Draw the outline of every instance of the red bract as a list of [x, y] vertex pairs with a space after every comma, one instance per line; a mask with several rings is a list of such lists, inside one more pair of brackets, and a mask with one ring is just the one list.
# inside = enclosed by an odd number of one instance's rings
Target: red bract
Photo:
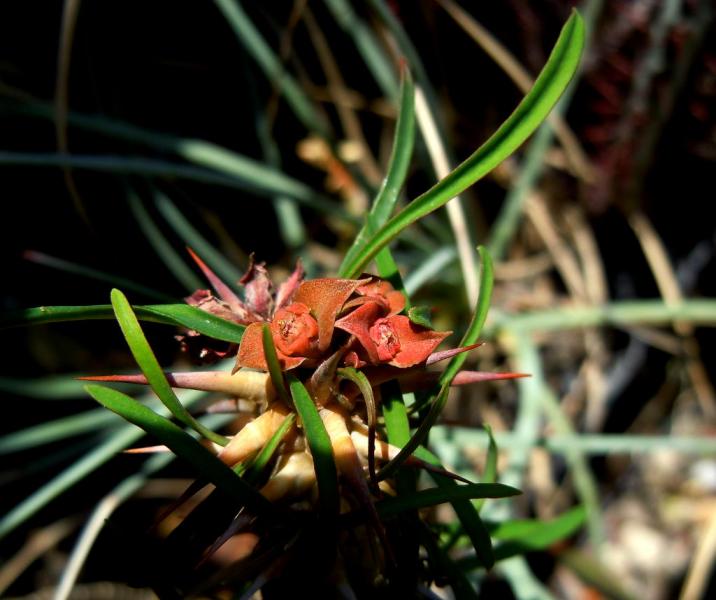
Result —
[[[386, 364], [401, 368], [411, 367], [423, 363], [437, 346], [451, 332], [439, 332], [414, 324], [406, 317], [398, 314], [406, 304], [402, 294], [393, 289], [389, 282], [369, 275], [365, 279], [355, 280], [323, 278], [302, 282], [296, 291], [293, 304], [276, 312], [270, 324], [279, 362], [284, 370], [305, 366], [312, 366], [338, 352], [344, 364], [355, 366]], [[261, 324], [250, 324], [245, 332], [239, 352], [237, 366], [266, 370]], [[335, 328], [347, 333], [349, 337], [333, 335]]]

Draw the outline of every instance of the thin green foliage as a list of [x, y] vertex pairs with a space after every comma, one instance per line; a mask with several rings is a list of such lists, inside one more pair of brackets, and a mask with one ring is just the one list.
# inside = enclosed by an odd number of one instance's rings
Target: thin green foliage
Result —
[[289, 373], [288, 378], [290, 392], [301, 422], [313, 459], [319, 491], [319, 500], [322, 512], [326, 516], [330, 518], [336, 515], [339, 507], [339, 495], [337, 474], [331, 442], [322, 420], [310, 395], [303, 384], [293, 375]]
[[222, 493], [232, 498], [242, 506], [246, 506], [258, 512], [272, 512], [273, 506], [256, 491], [247, 484], [219, 459], [190, 435], [173, 423], [125, 394], [104, 386], [96, 385], [87, 385], [85, 389], [91, 396], [101, 404], [159, 440], [180, 458], [192, 465], [200, 476], [215, 484]]
[[415, 105], [414, 101], [415, 91], [410, 73], [405, 69], [402, 76], [400, 106], [393, 141], [393, 145], [386, 176], [366, 218], [366, 222], [358, 233], [351, 246], [344, 256], [339, 272], [339, 277], [352, 278], [358, 276], [361, 272], [349, 271], [346, 266], [355, 261], [363, 247], [376, 232], [381, 227], [386, 223], [393, 211], [405, 182], [412, 157], [415, 139]]
[[421, 490], [412, 494], [407, 494], [384, 499], [376, 504], [376, 508], [381, 516], [386, 518], [410, 510], [430, 507], [442, 503], [479, 498], [503, 498], [518, 495], [523, 492], [515, 488], [501, 484], [489, 484], [478, 483], [474, 484], [456, 485], [449, 488], [439, 487]]
[[[142, 305], [134, 307], [135, 314], [140, 320], [184, 327], [216, 339], [240, 344], [245, 327], [213, 315], [195, 307], [184, 304], [166, 304], [164, 305]], [[89, 306], [46, 306], [6, 312], [0, 318], [0, 328], [34, 325], [59, 322], [89, 320], [114, 320], [115, 316], [111, 305], [91, 305]]]
[[376, 254], [407, 227], [421, 218], [439, 208], [488, 173], [518, 148], [534, 131], [546, 117], [570, 81], [578, 66], [584, 39], [584, 26], [581, 17], [575, 12], [566, 23], [546, 64], [531, 90], [514, 111], [496, 132], [466, 160], [433, 187], [410, 203], [405, 208], [386, 223], [362, 248], [358, 256], [344, 267], [346, 273], [359, 273], [374, 258]]
[[[484, 428], [487, 433], [489, 440], [488, 450], [487, 454], [485, 467], [482, 478], [482, 483], [493, 483], [497, 481], [497, 468], [498, 450], [490, 425], [484, 425]], [[482, 508], [484, 504], [484, 500], [479, 500], [474, 503], [477, 511], [479, 512]]]
[[376, 404], [372, 389], [371, 383], [363, 372], [351, 367], [345, 367], [337, 369], [337, 374], [342, 378], [350, 381], [358, 387], [364, 400], [368, 421], [368, 464], [371, 481], [376, 482], [375, 463], [375, 441], [377, 418], [377, 411]]
[[358, 219], [350, 214], [336, 202], [318, 194], [308, 186], [282, 173], [251, 159], [233, 153], [213, 144], [199, 140], [179, 140], [171, 147], [189, 162], [205, 166], [194, 166], [151, 158], [110, 155], [72, 155], [53, 153], [0, 152], [0, 165], [6, 166], [45, 167], [56, 167], [154, 177], [177, 178], [212, 185], [220, 185], [228, 188], [252, 192], [272, 197], [276, 194], [285, 194], [299, 202], [321, 213], [334, 216], [348, 223], [357, 223]]
[[234, 31], [237, 39], [262, 69], [268, 81], [279, 89], [294, 113], [307, 129], [325, 137], [330, 135], [324, 118], [315, 109], [311, 101], [303, 90], [283, 67], [282, 62], [276, 55], [241, 6], [238, 0], [213, 0]]
[[157, 226], [149, 213], [143, 205], [142, 201], [134, 190], [128, 188], [127, 193], [128, 203], [137, 223], [159, 258], [169, 271], [185, 288], [188, 292], [192, 292], [202, 287], [202, 283], [185, 261], [172, 246]]
[[220, 445], [226, 445], [227, 439], [209, 429], [192, 416], [176, 396], [144, 335], [138, 320], [127, 299], [121, 291], [114, 289], [111, 294], [112, 305], [118, 322], [123, 334], [138, 365], [146, 377], [149, 384], [162, 402], [177, 419], [187, 426], [193, 429], [208, 439]]
[[[495, 564], [490, 535], [477, 510], [470, 499], [453, 499], [451, 503], [460, 523], [470, 540], [479, 561], [487, 570]], [[450, 490], [458, 486], [457, 481], [435, 473], [429, 473], [436, 485], [443, 490]], [[420, 446], [415, 453], [418, 458], [436, 466], [442, 466], [440, 461], [433, 453]]]
[[280, 398], [287, 406], [291, 406], [291, 398], [286, 388], [283, 375], [275, 347], [272, 334], [268, 324], [262, 325], [262, 342], [264, 355], [273, 386]]
[[[440, 378], [440, 389], [427, 414], [414, 434], [395, 457], [379, 471], [378, 478], [382, 479], [388, 476], [414, 452], [426, 439], [431, 429], [436, 422], [443, 409], [448, 396], [450, 384], [466, 359], [466, 353], [461, 353], [452, 358]], [[482, 261], [482, 267], [480, 281], [480, 291], [473, 317], [461, 341], [459, 346], [467, 346], [475, 343], [479, 336], [487, 316], [490, 304], [494, 278], [492, 262], [486, 249], [480, 246], [479, 250]]]
[[157, 301], [173, 301], [172, 297], [129, 279], [110, 273], [91, 268], [81, 264], [76, 263], [38, 252], [33, 251], [29, 251], [24, 254], [26, 259], [41, 265], [71, 274], [108, 283], [114, 286], [123, 287], [137, 293]]
[[281, 424], [248, 467], [245, 470], [244, 478], [249, 484], [254, 484], [262, 477], [280, 444], [293, 427], [296, 421], [296, 416], [294, 412], [285, 417]]
[[[204, 260], [229, 287], [235, 287], [236, 282], [241, 278], [242, 274], [228, 259], [203, 237], [187, 218], [181, 212], [173, 201], [165, 194], [155, 189], [153, 193], [153, 198], [158, 210], [181, 239]], [[200, 285], [196, 287], [204, 287]]]

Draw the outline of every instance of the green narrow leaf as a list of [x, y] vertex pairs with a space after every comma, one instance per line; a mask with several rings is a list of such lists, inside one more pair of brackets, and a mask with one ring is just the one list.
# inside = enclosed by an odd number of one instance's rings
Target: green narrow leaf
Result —
[[264, 355], [268, 368], [272, 384], [281, 399], [287, 406], [291, 406], [291, 399], [285, 386], [284, 377], [282, 372], [271, 332], [268, 324], [264, 324], [262, 328], [262, 340]]
[[359, 389], [365, 401], [368, 420], [368, 463], [371, 482], [376, 483], [375, 462], [375, 442], [377, 418], [377, 410], [371, 384], [365, 374], [352, 367], [337, 368], [337, 373], [341, 378], [346, 379], [354, 383]]
[[529, 92], [515, 110], [492, 136], [454, 171], [408, 205], [384, 225], [363, 247], [359, 255], [344, 266], [343, 273], [359, 273], [377, 253], [408, 226], [442, 206], [492, 170], [517, 149], [534, 131], [547, 116], [577, 70], [584, 41], [584, 24], [576, 10], [566, 23], [545, 66]]
[[254, 484], [260, 479], [283, 439], [294, 426], [296, 419], [295, 413], [291, 413], [286, 416], [281, 424], [268, 441], [248, 468], [245, 469], [246, 473], [244, 478], [250, 484]]
[[504, 498], [521, 494], [521, 490], [502, 484], [489, 484], [478, 483], [474, 484], [456, 485], [449, 488], [445, 487], [438, 487], [419, 491], [412, 494], [408, 494], [387, 498], [376, 503], [376, 508], [382, 517], [389, 517], [405, 511], [429, 507], [442, 503], [479, 498]]
[[[443, 409], [448, 396], [451, 382], [467, 358], [466, 352], [453, 357], [448, 364], [440, 379], [440, 389], [426, 416], [408, 442], [401, 448], [400, 452], [379, 471], [378, 478], [383, 479], [387, 477], [426, 440], [430, 430], [436, 422]], [[482, 261], [479, 296], [473, 317], [459, 345], [466, 346], [475, 343], [479, 336], [487, 316], [490, 303], [493, 285], [493, 267], [489, 254], [485, 248], [481, 246], [478, 248]]]
[[[163, 305], [146, 305], [134, 307], [135, 313], [140, 320], [184, 327], [216, 339], [237, 344], [241, 342], [245, 326], [231, 322], [186, 304], [167, 304]], [[58, 322], [105, 319], [114, 320], [115, 316], [111, 305], [91, 305], [89, 306], [46, 306], [10, 311], [0, 316], [0, 328], [34, 325]]]
[[23, 257], [27, 260], [37, 264], [82, 277], [108, 283], [114, 286], [121, 286], [152, 299], [158, 301], [173, 301], [175, 298], [167, 294], [159, 292], [141, 284], [120, 276], [95, 269], [76, 263], [35, 251], [25, 251]]
[[188, 247], [192, 248], [216, 273], [229, 287], [233, 288], [243, 274], [211, 244], [207, 241], [182, 213], [168, 196], [155, 189], [153, 193], [154, 204], [167, 222]]
[[463, 599], [470, 598], [477, 599], [478, 595], [468, 580], [464, 573], [440, 546], [427, 526], [421, 523], [421, 542], [427, 551], [430, 560], [436, 568], [435, 570], [443, 573], [448, 579], [454, 595], [457, 598]]
[[[464, 335], [459, 344], [460, 347], [468, 346], [476, 343], [481, 333], [489, 311], [494, 283], [494, 268], [490, 254], [484, 246], [477, 246], [481, 262], [480, 286], [478, 299], [473, 316]], [[461, 368], [467, 358], [467, 353], [462, 353], [453, 357], [449, 362], [440, 379], [440, 385], [449, 385], [454, 377]]]
[[[339, 271], [339, 277], [352, 278], [357, 277], [361, 272], [348, 272], [346, 266], [358, 258], [362, 249], [370, 238], [388, 220], [394, 209], [400, 192], [404, 184], [412, 156], [415, 139], [415, 130], [414, 85], [407, 69], [403, 71], [401, 87], [401, 98], [392, 151], [388, 165], [387, 174], [367, 216], [366, 221], [356, 237], [351, 247], [346, 253]], [[383, 265], [390, 270], [390, 265]]]
[[[399, 384], [396, 379], [380, 385], [382, 413], [389, 443], [400, 448], [410, 439], [410, 429], [408, 415]], [[415, 490], [417, 482], [417, 473], [410, 469], [402, 469], [396, 475], [398, 493], [409, 493]]]
[[176, 425], [130, 397], [113, 389], [98, 385], [88, 385], [84, 388], [99, 403], [145, 431], [167, 446], [178, 456], [193, 466], [197, 471], [199, 476], [215, 484], [217, 488], [241, 504], [259, 512], [273, 511], [272, 505], [255, 490], [248, 485], [220, 460], [199, 442]]
[[176, 396], [144, 335], [138, 320], [127, 299], [121, 291], [114, 289], [111, 294], [112, 305], [118, 322], [125, 338], [138, 365], [146, 377], [149, 384], [162, 402], [179, 421], [198, 432], [206, 438], [220, 445], [226, 445], [228, 441], [225, 437], [215, 433], [193, 417]]
[[290, 392], [302, 423], [314, 463], [319, 491], [319, 500], [323, 513], [329, 516], [336, 515], [339, 507], [339, 497], [337, 471], [334, 460], [331, 442], [322, 420], [311, 397], [305, 387], [293, 374], [288, 374]]
[[270, 84], [278, 87], [296, 116], [308, 130], [317, 133], [324, 138], [329, 136], [328, 129], [324, 119], [318, 114], [309, 98], [291, 75], [284, 70], [282, 62], [272, 49], [236, 0], [213, 0], [232, 28], [238, 40], [263, 71]]
[[574, 534], [585, 522], [587, 516], [585, 507], [580, 506], [566, 512], [559, 516], [548, 521], [531, 520], [517, 521], [509, 521], [499, 524], [491, 533], [495, 539], [502, 542], [496, 546], [494, 551], [496, 560], [502, 560], [518, 554], [546, 548]]
[[77, 169], [115, 173], [142, 175], [153, 177], [180, 178], [185, 180], [214, 185], [272, 196], [277, 193], [285, 193], [299, 202], [321, 213], [333, 215], [345, 222], [359, 224], [359, 219], [349, 213], [338, 203], [313, 191], [310, 187], [280, 172], [265, 166], [261, 163], [233, 153], [213, 144], [199, 140], [189, 140], [178, 139], [170, 148], [189, 162], [205, 166], [207, 168], [148, 158], [107, 155], [75, 155], [71, 154], [0, 151], [0, 165], [9, 165], [21, 167], [69, 167]]
[[[490, 569], [494, 564], [494, 557], [489, 533], [473, 504], [470, 500], [453, 500], [451, 504], [465, 532], [468, 536], [475, 551], [477, 559], [486, 569]], [[429, 474], [439, 488], [448, 490], [458, 486], [457, 482], [449, 478], [433, 473]], [[442, 467], [440, 460], [425, 448], [419, 447], [416, 452], [417, 457], [436, 466]]]
[[127, 197], [130, 208], [140, 228], [158, 256], [172, 274], [190, 293], [203, 287], [202, 282], [172, 246], [157, 226], [135, 191], [127, 188]]
[[[485, 423], [484, 427], [489, 438], [489, 443], [485, 468], [482, 479], [482, 483], [493, 483], [497, 481], [497, 469], [498, 449], [490, 426]], [[477, 500], [474, 504], [477, 511], [481, 510], [484, 504], [484, 500]]]

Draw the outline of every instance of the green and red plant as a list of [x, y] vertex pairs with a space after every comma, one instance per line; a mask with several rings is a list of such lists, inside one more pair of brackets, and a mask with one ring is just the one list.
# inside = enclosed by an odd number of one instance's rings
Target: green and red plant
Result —
[[[548, 61], [530, 93], [492, 137], [453, 172], [391, 217], [407, 172], [414, 141], [414, 90], [409, 74], [404, 73], [394, 148], [386, 178], [337, 276], [305, 280], [300, 264], [274, 294], [265, 265], [252, 263], [241, 281], [242, 295], [191, 253], [215, 291], [198, 290], [182, 304], [132, 307], [122, 292], [113, 290], [111, 306], [42, 308], [25, 312], [23, 319], [37, 322], [83, 318], [116, 318], [143, 374], [87, 377], [97, 381], [149, 384], [176, 421], [172, 421], [116, 389], [91, 383], [86, 389], [94, 399], [154, 437], [163, 445], [150, 450], [169, 450], [194, 467], [197, 480], [171, 508], [173, 512], [209, 485], [214, 487], [159, 546], [163, 565], [157, 572], [156, 588], [167, 597], [207, 593], [252, 593], [262, 587], [267, 595], [282, 596], [298, 586], [312, 586], [315, 595], [338, 589], [346, 595], [410, 596], [432, 583], [449, 583], [456, 595], [468, 595], [471, 586], [437, 540], [440, 527], [418, 511], [443, 502], [451, 503], [479, 563], [488, 570], [495, 561], [489, 533], [473, 500], [513, 496], [520, 491], [496, 482], [492, 467], [481, 483], [471, 483], [445, 469], [428, 449], [428, 435], [445, 404], [450, 386], [518, 377], [518, 373], [489, 373], [461, 370], [468, 351], [476, 347], [491, 299], [492, 269], [488, 253], [481, 248], [480, 294], [472, 321], [455, 349], [436, 351], [450, 333], [433, 330], [426, 310], [410, 303], [388, 245], [410, 225], [439, 208], [506, 159], [542, 123], [577, 69], [584, 37], [583, 24], [576, 12], [567, 22]], [[219, 370], [164, 373], [138, 324], [141, 319], [183, 326], [182, 343], [190, 354], [207, 362], [236, 357], [234, 367], [221, 362]], [[214, 392], [231, 401], [236, 418], [240, 400], [252, 406], [241, 427], [215, 432], [178, 400], [174, 387]], [[209, 568], [209, 560], [231, 538], [252, 539], [242, 558], [219, 570]], [[415, 469], [426, 469], [436, 487], [419, 489]], [[446, 369], [438, 372], [427, 367], [449, 359]], [[404, 393], [421, 392], [413, 403], [405, 404]], [[374, 260], [381, 276], [363, 273]], [[496, 449], [492, 443], [488, 462], [494, 466]]]

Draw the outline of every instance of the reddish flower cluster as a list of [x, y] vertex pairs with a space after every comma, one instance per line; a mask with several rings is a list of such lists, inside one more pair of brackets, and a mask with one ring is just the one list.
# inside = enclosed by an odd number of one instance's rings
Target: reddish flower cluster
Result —
[[[451, 332], [437, 332], [411, 322], [408, 317], [398, 314], [404, 309], [405, 301], [401, 293], [395, 291], [388, 282], [371, 275], [361, 280], [333, 279], [328, 278], [305, 281], [298, 286], [290, 304], [277, 310], [269, 322], [281, 367], [286, 370], [302, 366], [314, 366], [338, 351], [343, 364], [355, 366], [387, 364], [401, 368], [407, 368], [424, 362], [437, 346]], [[257, 322], [249, 325], [244, 334], [237, 361], [237, 366], [266, 370], [262, 338], [262, 324]]]

